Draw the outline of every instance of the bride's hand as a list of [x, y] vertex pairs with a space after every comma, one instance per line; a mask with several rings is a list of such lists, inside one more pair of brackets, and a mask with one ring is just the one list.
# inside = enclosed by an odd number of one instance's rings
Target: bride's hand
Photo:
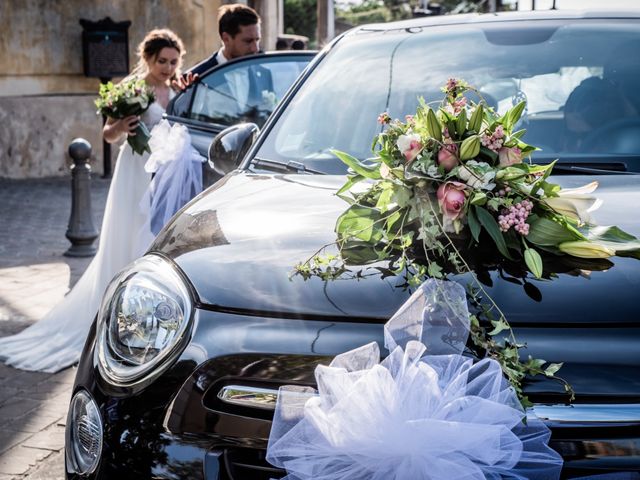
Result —
[[116, 142], [124, 135], [135, 136], [135, 130], [138, 126], [139, 122], [139, 116], [133, 115], [120, 119], [108, 118], [103, 128], [103, 136], [106, 141], [110, 143]]

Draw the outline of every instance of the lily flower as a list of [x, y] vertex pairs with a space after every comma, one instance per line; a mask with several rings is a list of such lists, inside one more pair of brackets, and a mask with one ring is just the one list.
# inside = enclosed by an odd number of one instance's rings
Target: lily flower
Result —
[[588, 223], [591, 219], [589, 212], [594, 211], [601, 206], [602, 202], [601, 200], [589, 194], [594, 192], [598, 185], [597, 181], [577, 188], [559, 190], [558, 197], [545, 198], [545, 203], [551, 208], [558, 213], [569, 217], [582, 223]]

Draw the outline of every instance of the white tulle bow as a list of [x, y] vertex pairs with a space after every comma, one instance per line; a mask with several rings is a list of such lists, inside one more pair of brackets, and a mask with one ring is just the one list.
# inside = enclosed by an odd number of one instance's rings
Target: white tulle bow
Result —
[[550, 433], [547, 427], [531, 413], [523, 423], [525, 414], [514, 391], [504, 377], [499, 364], [491, 359], [476, 361], [461, 355], [469, 330], [469, 316], [464, 289], [456, 283], [428, 280], [385, 326], [385, 342], [391, 353], [381, 363], [379, 347], [375, 342], [337, 356], [329, 365], [316, 368], [317, 393], [308, 388], [284, 387], [280, 389], [267, 454], [268, 461], [288, 471], [287, 480], [497, 479], [501, 478], [546, 480], [558, 478], [562, 464], [560, 456], [547, 445]]
[[200, 155], [191, 145], [191, 138], [186, 127], [179, 124], [170, 125], [168, 121], [163, 120], [153, 128], [149, 144], [152, 152], [145, 165], [146, 172], [154, 174], [147, 193], [142, 201], [146, 203], [145, 208], [150, 204], [150, 223], [148, 227], [155, 236], [174, 214], [189, 201], [202, 191], [202, 164], [206, 159]]

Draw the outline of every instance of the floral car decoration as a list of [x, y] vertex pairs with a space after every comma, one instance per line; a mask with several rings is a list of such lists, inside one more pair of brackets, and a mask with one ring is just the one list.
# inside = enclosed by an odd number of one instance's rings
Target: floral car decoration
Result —
[[[525, 407], [531, 405], [521, 390], [525, 376], [542, 374], [563, 382], [569, 398], [574, 398], [571, 386], [555, 375], [562, 366], [529, 357], [526, 362], [520, 361], [519, 344], [498, 305], [489, 297], [463, 253], [492, 242], [498, 255], [507, 261], [522, 262], [535, 278], [552, 276], [543, 257], [562, 257], [595, 262], [616, 255], [640, 258], [640, 240], [614, 226], [606, 227], [593, 224], [589, 214], [602, 203], [590, 194], [598, 187], [596, 181], [577, 189], [564, 189], [548, 180], [555, 162], [545, 165], [532, 164], [530, 156], [537, 148], [522, 141], [526, 130], [514, 130], [527, 104], [523, 100], [501, 116], [483, 100], [481, 93], [462, 80], [450, 79], [442, 89], [445, 95], [443, 101], [428, 104], [421, 98], [415, 115], [408, 115], [404, 121], [394, 120], [384, 112], [377, 119], [386, 128], [375, 138], [372, 146], [375, 157], [363, 162], [344, 152], [334, 152], [350, 169], [347, 182], [336, 193], [351, 204], [336, 222], [337, 254], [317, 254], [295, 268], [303, 276], [317, 275], [334, 279], [347, 274], [349, 265], [372, 265], [383, 274], [405, 275], [408, 286], [417, 286], [428, 278], [444, 278], [450, 275], [470, 273], [475, 281], [467, 288], [469, 304], [474, 308], [471, 320], [471, 347], [479, 356], [487, 355], [498, 360]], [[477, 103], [468, 99], [469, 92], [480, 98]]]
[[[100, 85], [99, 96], [94, 102], [98, 109], [97, 114], [103, 115], [116, 119], [121, 119], [133, 115], [142, 115], [155, 100], [155, 94], [153, 90], [144, 80], [134, 78], [117, 84], [110, 82]], [[128, 135], [127, 140], [133, 151], [141, 155], [145, 152], [151, 152], [149, 145], [150, 133], [146, 125], [140, 121], [134, 135]]]

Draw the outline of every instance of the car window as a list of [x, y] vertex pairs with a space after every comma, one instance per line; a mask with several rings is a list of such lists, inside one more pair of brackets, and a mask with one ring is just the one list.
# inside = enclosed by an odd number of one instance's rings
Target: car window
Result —
[[479, 89], [479, 94], [501, 114], [521, 100], [527, 100], [527, 109], [518, 127], [527, 129], [527, 142], [540, 147], [533, 158], [572, 156], [638, 154], [640, 150], [640, 90], [636, 87], [640, 74], [640, 36], [639, 21], [593, 20], [576, 21], [539, 21], [526, 26], [520, 22], [432, 27], [383, 32], [365, 32], [349, 36], [337, 45], [311, 74], [262, 144], [259, 155], [264, 158], [303, 162], [308, 166], [328, 172], [345, 169], [330, 151], [337, 148], [361, 159], [372, 157], [371, 142], [382, 127], [375, 121], [379, 113], [388, 111], [392, 118], [404, 119], [405, 115], [414, 113], [420, 96], [429, 101], [442, 99], [440, 88], [451, 77], [462, 78]]
[[263, 57], [225, 65], [204, 76], [196, 86], [190, 108], [184, 116], [190, 119], [229, 126], [241, 122], [252, 122], [262, 126], [277, 104], [307, 64], [311, 57]]

